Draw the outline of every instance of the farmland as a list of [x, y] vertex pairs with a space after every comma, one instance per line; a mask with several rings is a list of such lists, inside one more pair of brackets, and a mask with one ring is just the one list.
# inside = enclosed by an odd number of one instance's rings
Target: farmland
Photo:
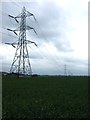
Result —
[[44, 77], [45, 76], [33, 77], [29, 77], [23, 78], [25, 77], [18, 78], [15, 76], [3, 76], [2, 83], [2, 91], [3, 109], [2, 107], [3, 113], [3, 120], [6, 119], [10, 119], [14, 120], [19, 119], [17, 120], [25, 119], [34, 120], [35, 118], [38, 119], [48, 119], [56, 120], [62, 118], [72, 118], [76, 119], [83, 118], [88, 118], [88, 77], [74, 77], [67, 76], [69, 77], [53, 76], [54, 77], [50, 76]]

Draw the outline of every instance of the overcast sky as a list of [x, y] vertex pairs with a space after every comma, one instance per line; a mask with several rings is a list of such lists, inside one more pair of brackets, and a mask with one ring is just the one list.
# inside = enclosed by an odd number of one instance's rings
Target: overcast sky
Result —
[[[88, 73], [88, 0], [26, 0], [26, 2], [22, 2], [22, 0], [9, 0], [9, 2], [7, 2], [3, 0], [2, 5], [2, 9], [0, 6], [0, 17], [1, 19], [1, 12], [2, 14], [2, 25], [0, 20], [0, 39], [1, 41], [1, 38], [3, 43], [8, 42], [14, 42], [18, 40], [18, 39], [14, 34], [2, 28], [9, 28], [14, 29], [18, 28], [18, 24], [11, 18], [8, 17], [8, 14], [15, 16], [19, 15], [21, 12], [24, 5], [26, 9], [27, 10], [34, 14], [38, 22], [38, 24], [36, 23], [32, 17], [31, 18], [27, 18], [27, 23], [29, 26], [34, 27], [38, 34], [38, 36], [37, 36], [31, 31], [27, 32], [27, 39], [31, 40], [37, 43], [38, 44], [38, 48], [33, 45], [30, 44], [28, 47], [30, 57], [31, 65], [33, 73], [42, 74], [47, 74], [51, 75], [60, 74], [64, 74], [65, 65], [66, 63], [67, 72], [68, 74], [79, 75], [87, 75]], [[7, 71], [9, 72], [11, 64], [12, 63], [15, 52], [15, 48], [11, 46], [6, 45], [0, 43], [0, 63], [2, 60], [2, 65], [3, 71]]]

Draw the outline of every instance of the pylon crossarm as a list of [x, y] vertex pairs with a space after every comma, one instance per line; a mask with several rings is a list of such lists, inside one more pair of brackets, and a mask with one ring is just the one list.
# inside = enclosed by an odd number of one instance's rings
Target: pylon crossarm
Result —
[[7, 15], [10, 16], [8, 17], [15, 18], [15, 17], [11, 15]]
[[13, 31], [18, 37], [18, 35], [15, 30]]
[[27, 26], [26, 27], [27, 30], [33, 29], [33, 30], [37, 36], [37, 33], [33, 27]]
[[5, 44], [11, 45], [15, 48], [16, 48], [15, 44], [16, 45], [18, 44], [16, 43], [5, 43]]
[[14, 18], [17, 23], [18, 23], [20, 22], [16, 19], [17, 18], [11, 15], [8, 15], [9, 17]]
[[19, 14], [19, 15], [14, 18], [21, 18], [22, 17], [22, 13]]
[[33, 14], [28, 11], [25, 12], [27, 12], [27, 16], [33, 16]]
[[16, 18], [15, 16], [15, 20], [18, 24], [19, 22]]
[[27, 18], [29, 16], [33, 16], [34, 20], [37, 21], [34, 15], [35, 14], [33, 14], [28, 11], [27, 12], [27, 16], [26, 14]]
[[25, 40], [29, 43], [33, 43], [36, 47], [38, 45], [34, 42], [29, 40]]
[[14, 34], [18, 36], [18, 34], [16, 32], [17, 30], [8, 29], [7, 27], [8, 32], [9, 31], [14, 32]]
[[20, 31], [20, 27], [17, 28], [12, 31]]

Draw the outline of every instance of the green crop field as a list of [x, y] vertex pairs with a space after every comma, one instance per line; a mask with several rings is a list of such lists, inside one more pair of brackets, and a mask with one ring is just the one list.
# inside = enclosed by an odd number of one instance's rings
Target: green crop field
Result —
[[14, 76], [3, 76], [2, 83], [2, 97], [3, 105], [2, 103], [3, 109], [2, 107], [3, 113], [3, 120], [6, 119], [17, 120], [27, 119], [31, 120], [38, 119], [45, 120], [49, 119], [53, 120], [57, 120], [61, 118], [73, 118], [77, 120], [77, 119], [82, 118], [88, 118], [88, 77], [64, 77], [55, 76], [51, 77], [50, 76], [46, 77], [42, 76], [36, 77], [24, 77], [18, 78]]

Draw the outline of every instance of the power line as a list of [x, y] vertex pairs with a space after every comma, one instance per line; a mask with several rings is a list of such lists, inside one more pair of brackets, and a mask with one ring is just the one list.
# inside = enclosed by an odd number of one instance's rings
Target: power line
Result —
[[3, 10], [0, 10], [1, 14], [6, 15], [4, 16], [8, 16], [8, 14], [7, 13], [2, 11]]
[[[57, 65], [57, 67], [54, 69], [56, 69], [60, 72], [61, 72], [60, 69], [59, 65], [60, 66], [56, 60], [56, 59], [52, 57], [52, 61], [54, 61]], [[50, 57], [51, 54], [47, 47], [46, 46], [47, 54], [48, 56], [45, 55], [46, 58], [50, 61], [49, 57]], [[40, 38], [39, 35], [38, 38]], [[40, 51], [42, 51], [41, 49]], [[40, 48], [39, 47], [39, 49], [40, 49]], [[49, 53], [49, 54], [48, 55], [48, 53]]]
[[16, 2], [12, 0], [10, 0], [11, 2], [9, 3], [12, 3], [15, 7], [16, 5], [19, 9], [23, 9], [22, 8], [18, 3], [22, 4], [21, 3], [23, 2]]
[[1, 31], [0, 32], [1, 33], [11, 37], [18, 38], [16, 36], [10, 35]]
[[[1, 33], [11, 37], [18, 38], [18, 37], [8, 34], [4, 32], [0, 31]], [[5, 29], [3, 30], [7, 30], [8, 29], [0, 26], [0, 28]]]
[[[48, 61], [50, 61], [49, 57], [50, 57], [51, 54], [50, 51], [48, 51], [48, 49], [46, 48], [47, 51], [47, 55], [43, 54], [42, 50], [40, 49], [40, 47], [38, 47], [39, 51], [42, 55], [41, 56], [43, 55], [45, 59], [46, 58]], [[52, 58], [52, 61], [54, 61], [57, 64], [57, 67], [55, 69], [57, 69], [57, 71], [59, 71], [60, 72], [59, 64], [57, 62], [54, 58]], [[39, 39], [40, 37], [38, 36]], [[30, 31], [29, 31], [30, 32]], [[49, 53], [49, 54], [48, 53]], [[48, 56], [47, 55], [48, 55]]]
[[[45, 44], [47, 40], [48, 42], [48, 39], [46, 39], [45, 35], [44, 35], [40, 26], [38, 22], [37, 21], [36, 19], [35, 21], [40, 29], [42, 37], [44, 38]], [[57, 58], [56, 54], [53, 53], [55, 57], [53, 59], [56, 63], [58, 67], [62, 67], [61, 66], [58, 62], [57, 60], [59, 59]], [[46, 47], [46, 49], [49, 54], [51, 54], [50, 50]], [[44, 45], [46, 46], [46, 44]], [[40, 38], [40, 37], [39, 36], [39, 38]], [[60, 71], [60, 68], [59, 69]]]

